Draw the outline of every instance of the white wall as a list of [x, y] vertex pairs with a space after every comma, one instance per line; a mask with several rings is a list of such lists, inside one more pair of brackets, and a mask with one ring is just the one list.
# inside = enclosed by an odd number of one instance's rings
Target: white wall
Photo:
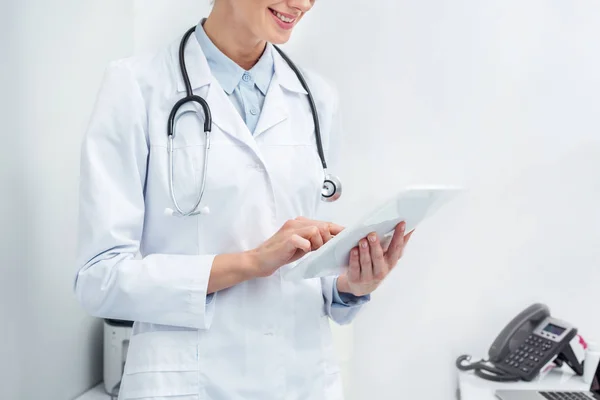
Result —
[[345, 0], [342, 8], [339, 2], [319, 2], [290, 47], [295, 58], [322, 71], [339, 85], [346, 113], [345, 165], [340, 172], [346, 176], [346, 199], [339, 211], [342, 220], [353, 221], [356, 211], [371, 198], [381, 198], [407, 183], [441, 182], [467, 184], [471, 192], [418, 230], [401, 265], [355, 324], [355, 349], [350, 400], [414, 398], [453, 399], [455, 379], [454, 358], [466, 351], [483, 355], [499, 330], [520, 310], [536, 300], [548, 303], [555, 315], [575, 323], [583, 333], [600, 340], [600, 319], [595, 317], [600, 299], [600, 252], [597, 243], [600, 233], [600, 120], [598, 116], [600, 85], [600, 3], [590, 0], [574, 2], [542, 1], [384, 1]]
[[[583, 333], [600, 338], [600, 321], [591, 319], [590, 305], [600, 301], [596, 282], [600, 277], [597, 239], [600, 235], [600, 142], [599, 135], [600, 5], [595, 1], [458, 1], [348, 0], [341, 2], [319, 1], [286, 48], [298, 63], [316, 68], [336, 83], [342, 96], [346, 123], [345, 159], [339, 171], [345, 181], [345, 195], [336, 213], [341, 223], [351, 223], [362, 206], [385, 196], [407, 183], [437, 182], [462, 183], [472, 188], [469, 194], [420, 228], [401, 265], [356, 322], [354, 354], [348, 349], [349, 330], [339, 331], [343, 360], [352, 356], [354, 375], [346, 375], [351, 400], [423, 397], [423, 386], [428, 388], [427, 399], [452, 399], [454, 385], [453, 359], [463, 351], [484, 353], [497, 331], [519, 310], [533, 301], [547, 302], [556, 315], [578, 324]], [[2, 269], [0, 318], [10, 328], [1, 330], [1, 398], [71, 398], [100, 379], [100, 331], [98, 322], [84, 315], [72, 297], [79, 145], [107, 60], [165, 45], [208, 12], [208, 0], [153, 1], [149, 0], [121, 1], [29, 0], [2, 4], [2, 51], [12, 63], [2, 63], [2, 77], [19, 77], [2, 84], [18, 97], [10, 96], [14, 108], [0, 107], [17, 118], [16, 126], [3, 125], [2, 182], [13, 196], [2, 198]], [[20, 132], [14, 143], [9, 141], [12, 132]]]
[[1, 291], [2, 316], [0, 371], [2, 375], [0, 391], [2, 399], [71, 399], [101, 380], [101, 333], [99, 321], [87, 317], [76, 302], [72, 290], [75, 268], [74, 260], [76, 239], [77, 195], [80, 141], [86, 126], [106, 63], [111, 59], [127, 55], [132, 51], [133, 35], [131, 25], [133, 8], [131, 2], [116, 0], [79, 1], [75, 0], [31, 0], [10, 3], [9, 14], [0, 13], [11, 21], [8, 48], [10, 57], [2, 56], [2, 65], [13, 72], [8, 76], [10, 92], [12, 126], [2, 136], [7, 156], [2, 157], [2, 183], [9, 185], [2, 198], [2, 286]]
[[15, 301], [22, 293], [24, 272], [20, 267], [25, 253], [23, 243], [24, 231], [14, 210], [21, 206], [24, 200], [22, 181], [22, 174], [17, 167], [17, 150], [20, 146], [20, 136], [16, 135], [17, 125], [14, 115], [18, 109], [14, 100], [18, 87], [16, 77], [18, 69], [14, 63], [4, 62], [4, 60], [13, 60], [17, 55], [16, 47], [9, 39], [15, 35], [14, 19], [16, 8], [14, 4], [2, 2], [0, 6], [0, 50], [2, 62], [0, 62], [0, 86], [4, 94], [0, 94], [0, 136], [4, 144], [0, 149], [0, 181], [2, 185], [0, 200], [0, 368], [0, 399], [16, 399], [20, 389], [21, 364], [13, 361], [18, 359], [22, 316], [24, 307]]
[[201, 18], [207, 17], [211, 9], [209, 0], [179, 0], [175, 3], [171, 0], [134, 0], [134, 9], [135, 13], [134, 26], [134, 36], [135, 52], [138, 53], [159, 49], [178, 39], [190, 28], [198, 23]]

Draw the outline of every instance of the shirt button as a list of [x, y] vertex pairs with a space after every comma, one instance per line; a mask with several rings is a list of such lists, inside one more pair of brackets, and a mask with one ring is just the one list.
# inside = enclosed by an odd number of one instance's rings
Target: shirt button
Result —
[[247, 72], [246, 71], [243, 75], [242, 79], [246, 82], [249, 82], [251, 79], [251, 77], [249, 73]]
[[251, 107], [250, 112], [252, 115], [256, 115], [258, 114], [258, 110], [256, 108], [252, 108]]

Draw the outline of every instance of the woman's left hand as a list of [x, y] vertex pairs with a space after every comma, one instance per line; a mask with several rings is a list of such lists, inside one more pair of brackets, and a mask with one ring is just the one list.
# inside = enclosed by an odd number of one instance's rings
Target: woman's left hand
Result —
[[337, 279], [337, 288], [340, 293], [349, 293], [356, 296], [363, 296], [372, 293], [382, 282], [396, 265], [401, 257], [408, 242], [413, 232], [405, 235], [405, 223], [403, 222], [397, 225], [390, 243], [385, 251], [380, 240], [374, 232], [360, 241], [358, 246], [352, 249], [350, 255], [350, 263], [348, 271]]

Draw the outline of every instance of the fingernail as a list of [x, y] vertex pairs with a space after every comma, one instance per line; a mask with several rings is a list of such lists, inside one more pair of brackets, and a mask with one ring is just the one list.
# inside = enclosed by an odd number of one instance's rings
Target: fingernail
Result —
[[365, 241], [361, 241], [361, 247], [364, 248], [362, 249], [367, 248], [367, 242]]
[[358, 256], [358, 251], [356, 250], [352, 250], [352, 256]]
[[374, 243], [376, 240], [376, 236], [374, 235], [370, 235], [369, 238], [370, 241]]
[[401, 226], [401, 230], [404, 231], [405, 231], [406, 225], [407, 224], [403, 222]]

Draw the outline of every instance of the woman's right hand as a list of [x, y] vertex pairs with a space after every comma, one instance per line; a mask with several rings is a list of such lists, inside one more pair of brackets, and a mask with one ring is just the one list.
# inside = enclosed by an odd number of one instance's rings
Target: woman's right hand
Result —
[[325, 244], [334, 236], [340, 233], [344, 228], [336, 224], [321, 221], [311, 220], [303, 217], [299, 217], [293, 220], [289, 220], [270, 238], [252, 252], [254, 258], [256, 263], [257, 277], [266, 277], [271, 275], [284, 265], [296, 261], [309, 252], [316, 250]]

